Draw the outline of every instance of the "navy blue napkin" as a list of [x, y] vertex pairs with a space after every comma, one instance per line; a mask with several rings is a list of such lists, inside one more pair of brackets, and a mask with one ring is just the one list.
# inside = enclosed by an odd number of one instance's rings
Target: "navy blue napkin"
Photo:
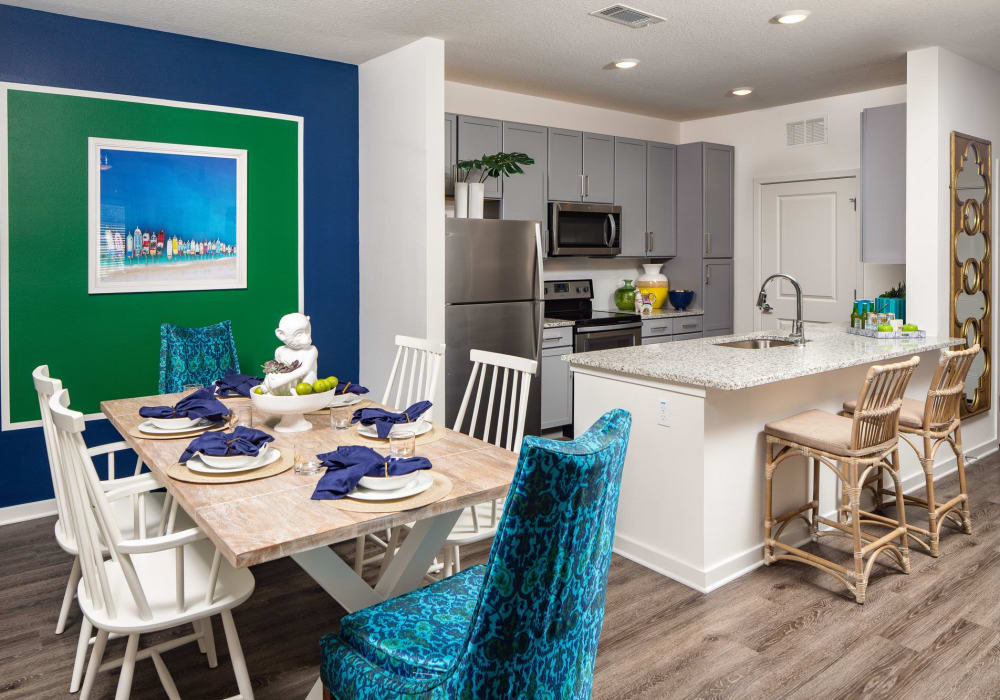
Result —
[[338, 385], [335, 389], [335, 394], [343, 394], [350, 393], [358, 395], [369, 393], [369, 388], [360, 385], [352, 383], [348, 380], [343, 383]]
[[139, 416], [147, 418], [169, 418], [184, 417], [206, 419], [217, 423], [230, 414], [230, 410], [214, 396], [214, 388], [210, 386], [198, 390], [181, 399], [174, 407], [166, 406], [140, 407]]
[[331, 500], [343, 498], [353, 490], [363, 476], [400, 476], [419, 470], [431, 468], [431, 463], [427, 458], [415, 457], [402, 459], [386, 458], [370, 447], [355, 445], [348, 445], [331, 452], [317, 455], [328, 471], [319, 480], [312, 496], [312, 500]]
[[370, 407], [356, 410], [353, 415], [351, 422], [355, 423], [359, 422], [364, 426], [375, 425], [378, 437], [384, 440], [389, 434], [393, 425], [414, 422], [433, 405], [430, 401], [421, 401], [414, 404], [402, 412], [394, 412], [383, 409]]
[[184, 463], [198, 452], [204, 453], [212, 456], [230, 456], [241, 455], [256, 456], [265, 444], [274, 440], [272, 436], [262, 431], [238, 425], [231, 433], [213, 432], [208, 432], [194, 439], [180, 457], [179, 462]]
[[226, 370], [225, 376], [215, 382], [216, 392], [218, 396], [226, 397], [241, 396], [249, 398], [251, 389], [256, 386], [262, 383], [263, 379], [255, 376], [239, 374], [230, 368]]

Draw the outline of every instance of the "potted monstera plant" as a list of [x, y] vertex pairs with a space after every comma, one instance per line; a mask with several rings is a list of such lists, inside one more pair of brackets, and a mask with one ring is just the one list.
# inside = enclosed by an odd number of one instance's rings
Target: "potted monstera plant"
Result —
[[[456, 218], [483, 218], [484, 196], [484, 184], [489, 177], [500, 178], [524, 173], [522, 166], [534, 164], [534, 160], [526, 154], [517, 152], [508, 153], [500, 152], [491, 155], [483, 155], [477, 159], [458, 161], [459, 178], [455, 185]], [[474, 172], [478, 174], [478, 180], [469, 181]]]

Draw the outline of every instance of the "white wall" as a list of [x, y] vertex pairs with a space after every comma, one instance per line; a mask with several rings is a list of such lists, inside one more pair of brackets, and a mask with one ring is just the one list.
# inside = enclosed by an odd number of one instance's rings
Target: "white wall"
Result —
[[443, 312], [444, 166], [441, 154], [444, 150], [441, 116], [444, 111], [444, 42], [425, 37], [406, 46], [359, 65], [359, 250], [360, 284], [360, 374], [376, 398], [380, 398], [391, 367], [394, 350], [393, 339], [396, 334], [443, 339]]
[[[860, 168], [860, 111], [865, 108], [906, 102], [906, 86], [898, 86], [764, 109], [681, 123], [681, 143], [708, 141], [735, 146], [734, 309], [734, 331], [740, 333], [754, 328], [756, 293], [754, 275], [754, 178], [808, 175]], [[827, 116], [828, 142], [824, 145], [785, 147], [785, 124], [790, 121], [818, 116]], [[903, 266], [881, 266], [865, 265], [865, 290], [859, 290], [859, 297], [877, 294], [903, 279]]]
[[[993, 145], [994, 188], [997, 181], [997, 148], [1000, 143], [1000, 74], [939, 47], [910, 51], [907, 56], [908, 127], [907, 138], [907, 273], [908, 315], [923, 319], [928, 330], [942, 335], [949, 332], [950, 242], [950, 133], [956, 131], [991, 141]], [[989, 413], [963, 422], [963, 442], [967, 450], [982, 446], [996, 447], [998, 409], [996, 387], [999, 380], [997, 343], [998, 315], [994, 310], [992, 317], [992, 391], [993, 407]], [[992, 276], [994, 294], [990, 302], [995, 308], [998, 279], [997, 264], [994, 259]], [[997, 199], [993, 195], [993, 250], [997, 240]]]

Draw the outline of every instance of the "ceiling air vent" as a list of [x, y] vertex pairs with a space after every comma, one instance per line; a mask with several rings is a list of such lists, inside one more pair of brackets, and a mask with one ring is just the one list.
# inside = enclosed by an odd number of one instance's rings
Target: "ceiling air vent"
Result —
[[827, 133], [825, 116], [786, 123], [786, 147], [823, 144], [827, 143]]
[[659, 23], [665, 21], [664, 18], [637, 9], [623, 4], [616, 4], [597, 11], [589, 13], [593, 16], [605, 19], [632, 28], [643, 28], [649, 25]]

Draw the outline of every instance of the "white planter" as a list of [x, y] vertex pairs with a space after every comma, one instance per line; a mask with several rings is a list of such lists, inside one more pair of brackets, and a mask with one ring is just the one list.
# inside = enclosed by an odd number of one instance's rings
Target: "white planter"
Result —
[[455, 218], [468, 218], [469, 192], [469, 183], [465, 182], [456, 182], [454, 187], [455, 209]]
[[473, 182], [475, 183], [467, 183], [469, 187], [468, 202], [468, 218], [477, 219], [482, 219], [484, 210], [484, 183]]

